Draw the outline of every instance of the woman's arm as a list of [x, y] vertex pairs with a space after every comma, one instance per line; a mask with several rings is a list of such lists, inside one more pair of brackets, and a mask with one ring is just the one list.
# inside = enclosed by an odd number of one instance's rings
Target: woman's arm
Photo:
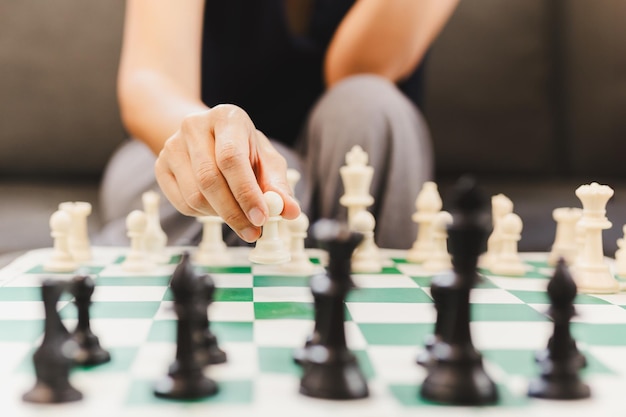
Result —
[[327, 52], [325, 64], [325, 75], [327, 86], [331, 86], [345, 77], [360, 73], [371, 73], [380, 75], [395, 82], [409, 75], [413, 72], [455, 8], [459, 0], [357, 0], [337, 29]]
[[290, 189], [286, 179], [286, 162], [262, 133], [257, 130], [245, 111], [236, 106], [225, 104], [210, 109], [202, 103], [200, 92], [201, 47], [204, 0], [128, 0], [124, 38], [118, 84], [120, 107], [125, 126], [133, 136], [147, 144], [158, 157], [155, 164], [155, 174], [159, 185], [170, 202], [182, 213], [189, 216], [218, 215], [246, 241], [251, 242], [260, 237], [260, 227], [268, 218], [268, 208], [263, 198], [263, 192], [273, 190], [282, 195], [285, 205], [282, 216], [293, 220], [299, 213], [298, 203], [290, 196]]
[[204, 0], [187, 0], [181, 1], [159, 0], [128, 0], [118, 81], [118, 95], [123, 122], [131, 135], [147, 144], [156, 155], [161, 150], [166, 139], [176, 132], [186, 115], [207, 109], [200, 99], [200, 68], [202, 23]]

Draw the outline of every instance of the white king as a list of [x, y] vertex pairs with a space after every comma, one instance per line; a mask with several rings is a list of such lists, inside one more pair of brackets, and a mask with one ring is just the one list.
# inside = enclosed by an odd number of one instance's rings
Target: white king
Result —
[[374, 198], [369, 194], [369, 190], [373, 176], [374, 171], [373, 167], [368, 166], [368, 155], [359, 145], [355, 145], [346, 155], [345, 160], [347, 164], [340, 168], [340, 175], [343, 182], [345, 193], [340, 199], [340, 204], [348, 208], [348, 224], [350, 225], [355, 213], [368, 207], [373, 204]]

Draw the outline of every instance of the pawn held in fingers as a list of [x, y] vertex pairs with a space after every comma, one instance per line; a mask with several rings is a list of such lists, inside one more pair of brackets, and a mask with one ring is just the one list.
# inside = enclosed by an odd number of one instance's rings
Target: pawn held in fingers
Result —
[[293, 195], [287, 180], [287, 164], [285, 159], [276, 149], [262, 132], [257, 131], [257, 137], [255, 153], [257, 157], [253, 164], [258, 182], [262, 192], [275, 191], [283, 198], [284, 206], [281, 216], [286, 219], [292, 220], [298, 217], [300, 213], [300, 207]]

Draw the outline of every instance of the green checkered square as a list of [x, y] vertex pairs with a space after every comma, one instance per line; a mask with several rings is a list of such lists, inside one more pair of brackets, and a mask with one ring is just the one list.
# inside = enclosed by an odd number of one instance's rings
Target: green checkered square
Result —
[[428, 335], [432, 334], [434, 328], [433, 324], [427, 323], [359, 323], [358, 325], [364, 337], [369, 345], [400, 346], [421, 346]]
[[[130, 302], [93, 302], [90, 308], [90, 315], [91, 319], [149, 319], [154, 317], [160, 306], [160, 302], [151, 302], [134, 301]], [[77, 310], [72, 302], [60, 310], [61, 317], [65, 319], [71, 318], [72, 319], [77, 318]]]
[[531, 307], [525, 304], [471, 304], [471, 321], [505, 321], [512, 322], [535, 321], [549, 321], [548, 317], [540, 313]]
[[253, 286], [256, 287], [308, 287], [310, 278], [305, 276], [281, 276], [263, 275], [253, 276]]
[[351, 302], [379, 302], [402, 303], [431, 303], [432, 301], [430, 297], [420, 288], [359, 288], [350, 292], [347, 297], [346, 301]]
[[314, 309], [312, 303], [294, 302], [254, 302], [254, 313], [256, 319], [302, 319], [311, 320], [314, 316]]

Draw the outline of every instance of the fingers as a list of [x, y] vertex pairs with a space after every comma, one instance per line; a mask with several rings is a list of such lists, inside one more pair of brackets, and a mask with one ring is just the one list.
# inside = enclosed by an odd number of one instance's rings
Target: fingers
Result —
[[215, 156], [217, 167], [222, 175], [241, 210], [251, 225], [260, 226], [265, 223], [268, 216], [268, 209], [263, 197], [254, 168], [257, 164], [258, 156], [255, 151], [258, 138], [253, 124], [245, 112], [237, 108], [222, 107], [215, 110], [222, 110], [214, 120]]
[[193, 172], [190, 166], [189, 159], [184, 143], [180, 137], [178, 132], [166, 142], [155, 163], [155, 176], [160, 187], [168, 199], [178, 211], [187, 216], [198, 216], [216, 213], [197, 187]]
[[256, 151], [259, 156], [256, 166], [256, 172], [259, 185], [264, 192], [271, 190], [280, 194], [284, 202], [284, 208], [281, 214], [285, 219], [295, 219], [300, 213], [300, 208], [298, 203], [293, 196], [291, 188], [287, 180], [287, 164], [285, 159], [272, 145], [265, 135], [257, 130], [257, 147]]
[[278, 192], [284, 200], [283, 218], [295, 219], [300, 213], [299, 206], [293, 197], [286, 178], [286, 162], [261, 132], [257, 131], [247, 114], [241, 109], [232, 105], [219, 105], [208, 111], [188, 116], [183, 122], [180, 130], [167, 141], [155, 164], [155, 171], [160, 187], [177, 210], [186, 215], [199, 216], [210, 214], [219, 215], [244, 240], [250, 242], [257, 240], [261, 232], [260, 228], [268, 218], [268, 208], [263, 197], [263, 192], [271, 190]]

